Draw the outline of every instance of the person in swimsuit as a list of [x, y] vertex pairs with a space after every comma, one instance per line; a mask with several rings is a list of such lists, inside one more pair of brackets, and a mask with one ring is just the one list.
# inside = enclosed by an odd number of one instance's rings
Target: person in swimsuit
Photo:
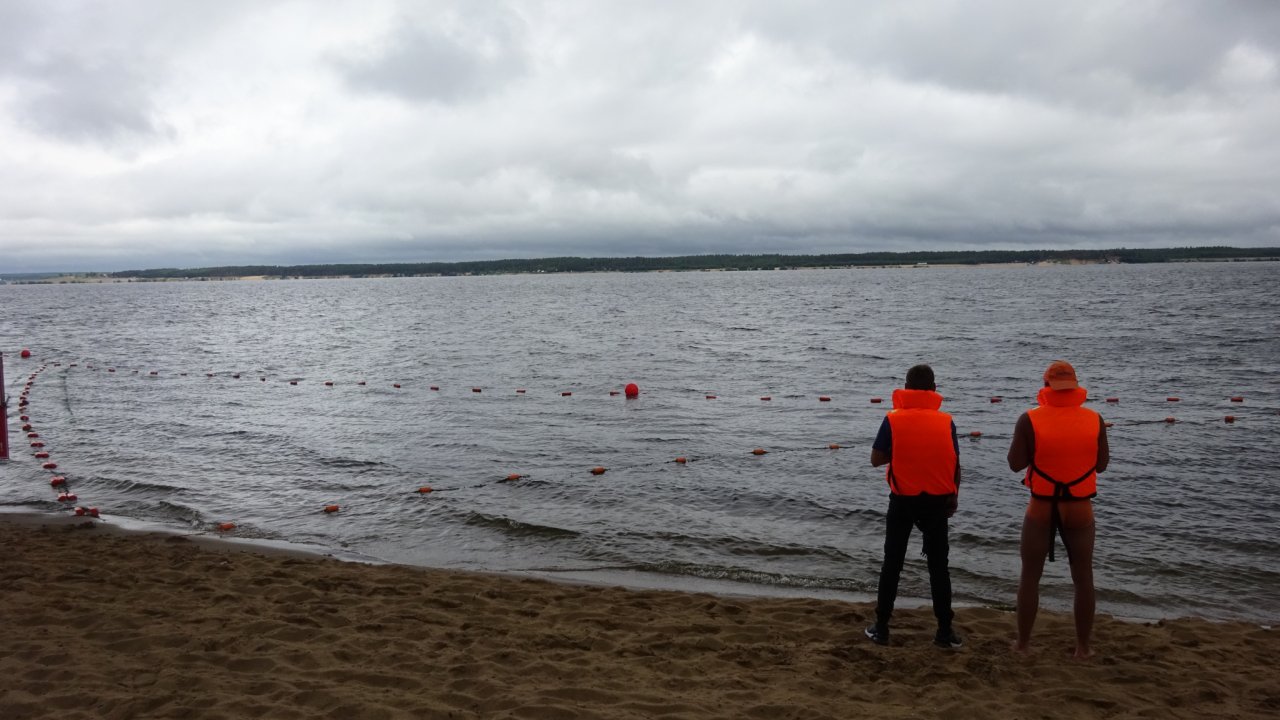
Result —
[[1083, 407], [1088, 392], [1079, 385], [1073, 366], [1061, 360], [1052, 362], [1044, 374], [1044, 385], [1037, 398], [1038, 406], [1022, 414], [1017, 421], [1007, 458], [1010, 469], [1016, 472], [1026, 470], [1023, 482], [1032, 492], [1025, 514], [1021, 534], [1021, 573], [1016, 602], [1017, 637], [1012, 650], [1027, 653], [1039, 605], [1039, 585], [1046, 557], [1054, 561], [1054, 544], [1060, 532], [1067, 551], [1074, 588], [1073, 610], [1076, 638], [1075, 657], [1081, 659], [1091, 656], [1090, 640], [1095, 610], [1093, 567], [1095, 528], [1092, 499], [1096, 494], [1096, 477], [1109, 465], [1109, 449], [1104, 422], [1099, 414]]

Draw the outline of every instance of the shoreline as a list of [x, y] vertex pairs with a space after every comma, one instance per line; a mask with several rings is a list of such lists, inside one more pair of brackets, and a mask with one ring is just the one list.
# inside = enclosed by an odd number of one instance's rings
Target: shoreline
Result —
[[1276, 632], [1256, 625], [1192, 619], [1135, 623], [1099, 615], [1095, 631], [1097, 656], [1084, 663], [1065, 658], [1072, 640], [1070, 617], [1041, 610], [1035, 636], [1036, 653], [1027, 659], [1008, 652], [1013, 615], [993, 608], [958, 608], [956, 626], [967, 642], [960, 652], [931, 646], [933, 619], [927, 608], [896, 611], [892, 646], [877, 647], [861, 636], [873, 613], [870, 604], [811, 598], [750, 598], [661, 590], [637, 590], [503, 575], [359, 563], [204, 538], [110, 529], [80, 519], [0, 515], [0, 536], [6, 551], [0, 563], [0, 619], [9, 640], [0, 652], [0, 716], [7, 718], [254, 717], [291, 718], [736, 718], [1057, 717], [1273, 717], [1280, 708], [1280, 691], [1262, 672], [1280, 653]]

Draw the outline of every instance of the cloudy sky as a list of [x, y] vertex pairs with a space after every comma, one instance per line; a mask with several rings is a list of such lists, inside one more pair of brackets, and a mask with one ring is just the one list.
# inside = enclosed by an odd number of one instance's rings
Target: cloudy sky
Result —
[[828, 2], [809, 0], [614, 2], [607, 0], [313, 0], [111, 0], [0, 0], [0, 271], [93, 270], [262, 263], [442, 261], [559, 255], [661, 255], [715, 252], [840, 252], [951, 248], [1280, 245], [1280, 2], [1215, 0]]

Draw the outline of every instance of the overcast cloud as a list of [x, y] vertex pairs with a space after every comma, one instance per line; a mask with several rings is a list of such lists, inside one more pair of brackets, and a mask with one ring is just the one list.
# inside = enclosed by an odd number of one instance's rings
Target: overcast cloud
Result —
[[1280, 245], [1280, 2], [1223, 0], [831, 2], [817, 0], [651, 3], [598, 0], [426, 1], [122, 0], [97, 2], [0, 0], [0, 273], [268, 263], [437, 261], [563, 255], [659, 255], [722, 252], [810, 253], [952, 248]]

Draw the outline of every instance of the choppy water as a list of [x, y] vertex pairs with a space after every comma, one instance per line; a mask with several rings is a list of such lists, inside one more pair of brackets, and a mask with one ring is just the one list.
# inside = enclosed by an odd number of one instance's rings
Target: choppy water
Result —
[[[601, 577], [639, 583], [865, 597], [875, 592], [887, 489], [867, 452], [893, 389], [912, 363], [930, 361], [962, 435], [963, 501], [952, 527], [954, 586], [962, 602], [1011, 604], [1018, 570], [1017, 539], [1025, 493], [1004, 460], [1016, 416], [1030, 405], [1046, 362], [1061, 357], [1073, 362], [1111, 428], [1112, 465], [1099, 481], [1097, 575], [1102, 611], [1141, 617], [1194, 615], [1274, 621], [1280, 613], [1279, 433], [1280, 263], [1188, 265], [897, 269], [735, 273], [623, 274], [103, 285], [0, 286], [0, 349], [4, 349], [15, 459], [0, 466], [0, 506], [63, 512], [18, 427], [16, 400], [30, 372], [49, 362], [32, 387], [28, 415], [83, 504], [97, 505], [111, 522], [144, 522], [214, 532], [218, 522], [236, 522], [236, 536], [309, 544], [360, 557], [433, 566]], [[1067, 608], [1071, 589], [1065, 561], [1046, 570], [1044, 603]], [[911, 551], [901, 594], [928, 596], [923, 560]], [[630, 380], [645, 391], [637, 401], [609, 395]]]

